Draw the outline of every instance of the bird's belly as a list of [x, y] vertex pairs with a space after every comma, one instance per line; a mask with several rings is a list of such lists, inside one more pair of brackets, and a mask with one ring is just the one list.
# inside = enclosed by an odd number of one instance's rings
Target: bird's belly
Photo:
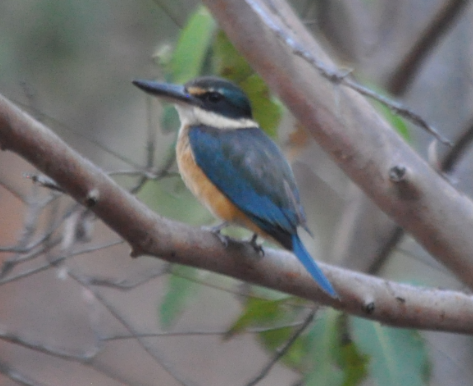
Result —
[[196, 163], [187, 136], [185, 135], [180, 135], [177, 143], [176, 152], [178, 167], [183, 180], [188, 188], [198, 199], [202, 203], [206, 206], [213, 215], [222, 220], [242, 226], [260, 235], [267, 236], [258, 227], [219, 190], [208, 178]]
[[184, 182], [188, 188], [198, 199], [202, 203], [217, 217], [225, 221], [230, 221], [235, 222], [239, 216], [239, 210], [225, 195], [220, 192], [197, 165], [195, 161], [187, 138], [180, 138], [177, 145], [177, 161], [179, 170]]

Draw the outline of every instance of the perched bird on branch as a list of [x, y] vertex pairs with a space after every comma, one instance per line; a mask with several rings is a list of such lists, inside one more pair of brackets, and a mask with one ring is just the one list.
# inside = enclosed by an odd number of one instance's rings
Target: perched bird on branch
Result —
[[264, 133], [253, 119], [249, 99], [241, 89], [229, 81], [215, 77], [201, 77], [182, 85], [177, 85], [152, 81], [137, 80], [133, 82], [136, 86], [148, 93], [174, 104], [179, 114], [181, 125], [178, 137], [176, 153], [179, 170], [184, 182], [191, 191], [216, 217], [225, 222], [221, 225], [213, 229], [218, 235], [223, 226], [230, 223], [245, 227], [254, 233], [252, 244], [257, 248], [256, 237], [260, 236], [276, 242], [284, 248], [293, 252], [322, 289], [333, 297], [338, 297], [331, 284], [307, 251], [298, 234], [298, 227], [308, 230], [293, 172], [281, 151], [273, 141]]

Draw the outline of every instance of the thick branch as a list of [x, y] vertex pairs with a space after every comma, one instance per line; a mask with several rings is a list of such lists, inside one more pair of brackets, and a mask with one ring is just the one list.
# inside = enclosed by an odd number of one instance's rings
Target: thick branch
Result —
[[[403, 141], [376, 112], [363, 96], [349, 87], [352, 82], [340, 82], [340, 76], [328, 81], [326, 74], [330, 72], [338, 74], [335, 67], [283, 0], [273, 0], [271, 10], [260, 0], [204, 0], [230, 39], [285, 103], [316, 140], [332, 157], [353, 181], [358, 184], [375, 203], [401, 226], [413, 235], [416, 240], [466, 284], [473, 288], [473, 240], [470, 227], [473, 222], [473, 204], [468, 198], [457, 191], [440, 176]], [[293, 49], [295, 43], [306, 50], [303, 59], [295, 54]], [[326, 69], [324, 73], [320, 70], [323, 65]]]
[[160, 217], [119, 186], [103, 172], [68, 146], [50, 130], [20, 110], [0, 95], [0, 144], [2, 149], [13, 151], [29, 161], [55, 181], [66, 192], [79, 202], [87, 206], [112, 229], [124, 238], [132, 247], [134, 256], [146, 254], [162, 258], [170, 262], [189, 265], [223, 274], [332, 306], [338, 309], [396, 326], [460, 332], [473, 334], [473, 297], [454, 291], [425, 290], [376, 278], [342, 269], [320, 264], [341, 297], [340, 301], [330, 298], [321, 291], [300, 265], [293, 255], [284, 251], [265, 249], [265, 257], [261, 258], [250, 245], [233, 242], [226, 249], [213, 234]]

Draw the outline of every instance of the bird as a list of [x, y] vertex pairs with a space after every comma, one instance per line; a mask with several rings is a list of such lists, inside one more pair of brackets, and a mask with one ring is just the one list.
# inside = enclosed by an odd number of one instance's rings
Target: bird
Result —
[[249, 99], [242, 89], [229, 80], [213, 76], [201, 76], [182, 85], [148, 80], [133, 80], [134, 85], [149, 94], [174, 105], [177, 110], [181, 124], [176, 145], [176, 157], [179, 171], [186, 186], [209, 211], [224, 223], [214, 228], [217, 235], [225, 225], [232, 224], [244, 227], [253, 232], [252, 244], [257, 247], [256, 240], [258, 236], [268, 239], [293, 252], [321, 289], [333, 298], [338, 298], [338, 294], [309, 253], [299, 237], [298, 229], [302, 228], [309, 232], [297, 185], [291, 168], [279, 147], [268, 137], [253, 118]]

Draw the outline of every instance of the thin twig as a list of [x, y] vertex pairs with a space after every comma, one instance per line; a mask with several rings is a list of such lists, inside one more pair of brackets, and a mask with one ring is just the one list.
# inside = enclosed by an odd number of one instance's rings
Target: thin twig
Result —
[[304, 322], [294, 333], [286, 342], [280, 349], [276, 350], [276, 353], [271, 360], [267, 363], [256, 377], [248, 383], [247, 382], [246, 386], [254, 386], [267, 376], [269, 372], [274, 366], [288, 351], [292, 346], [297, 339], [305, 330], [312, 322], [316, 312], [316, 309], [313, 309], [307, 317]]
[[[132, 160], [124, 155], [123, 152], [116, 151], [104, 144], [95, 139], [80, 131], [77, 131], [55, 118], [47, 114], [40, 111], [34, 111], [33, 114], [37, 120], [45, 124], [48, 124], [56, 129], [60, 129], [70, 134], [75, 137], [85, 141], [90, 145], [96, 146], [100, 150], [110, 155], [128, 165], [137, 169], [141, 166]], [[21, 106], [26, 111], [30, 111], [31, 106], [25, 104], [19, 101], [12, 99], [16, 105]]]
[[57, 238], [53, 243], [49, 243], [49, 246], [45, 243], [40, 245], [37, 249], [33, 249], [29, 252], [25, 254], [23, 252], [20, 256], [16, 255], [12, 258], [5, 260], [0, 267], [0, 285], [15, 280], [11, 277], [6, 279], [6, 277], [16, 266], [20, 264], [37, 258], [47, 252], [47, 250], [59, 244], [61, 239]]
[[390, 110], [404, 118], [409, 120], [416, 125], [422, 128], [429, 133], [440, 142], [448, 146], [453, 146], [452, 142], [441, 134], [432, 126], [418, 114], [414, 112], [400, 103], [392, 100], [369, 89], [368, 88], [357, 83], [353, 80], [349, 78], [345, 78], [341, 81], [346, 85], [357, 91], [363, 95], [371, 98], [387, 106]]
[[[0, 252], [7, 252], [16, 253], [16, 255], [4, 261], [0, 269], [0, 277], [4, 276], [4, 275], [16, 265], [33, 259], [37, 256], [38, 251], [34, 251], [35, 248], [40, 247], [41, 253], [45, 252], [44, 247], [45, 241], [50, 238], [53, 234], [73, 212], [73, 210], [67, 210], [64, 216], [55, 225], [45, 232], [36, 240], [27, 245], [23, 246], [21, 240], [16, 246], [6, 247], [0, 247]], [[72, 208], [77, 208], [77, 204], [75, 202]]]
[[41, 186], [58, 192], [63, 193], [63, 191], [61, 187], [57, 185], [55, 181], [44, 175], [35, 173], [26, 173], [24, 176], [25, 178], [30, 179], [35, 183]]
[[160, 7], [163, 11], [176, 26], [181, 30], [182, 30], [183, 26], [184, 26], [182, 22], [180, 22], [173, 12], [169, 9], [168, 2], [165, 2], [157, 0], [153, 0], [154, 3]]
[[[0, 285], [10, 283], [34, 275], [38, 273], [55, 267], [64, 261], [65, 259], [84, 254], [86, 254], [116, 245], [123, 243], [123, 241], [116, 241], [110, 243], [104, 244], [97, 246], [93, 246], [82, 249], [74, 252], [70, 252], [66, 255], [60, 255], [53, 258], [49, 261], [37, 267], [32, 268], [21, 272], [13, 276], [7, 277], [0, 280]], [[46, 248], [45, 249], [49, 248], [60, 243], [60, 238], [58, 238]], [[35, 252], [35, 258], [41, 254], [45, 252], [41, 250], [42, 251]]]
[[449, 173], [453, 172], [456, 166], [465, 155], [470, 146], [473, 141], [473, 118], [469, 120], [469, 121], [465, 128], [455, 142], [452, 148], [446, 154], [443, 158], [441, 162], [441, 170], [445, 173]]
[[48, 386], [42, 383], [30, 378], [24, 374], [21, 373], [14, 369], [10, 366], [3, 362], [0, 362], [0, 373], [9, 379], [21, 385], [26, 386]]
[[282, 29], [264, 9], [260, 6], [258, 1], [252, 0], [246, 0], [246, 1], [278, 38], [291, 48], [293, 54], [300, 57], [312, 65], [326, 79], [336, 84], [343, 84], [357, 91], [363, 95], [371, 98], [385, 105], [394, 112], [407, 119], [428, 132], [445, 145], [451, 146], [451, 141], [446, 138], [419, 115], [415, 113], [401, 104], [379, 94], [356, 82], [348, 76], [350, 72], [330, 68], [315, 57], [300, 43], [293, 37], [289, 36], [286, 31]]
[[186, 379], [176, 371], [164, 356], [153, 347], [147, 343], [145, 339], [140, 338], [134, 326], [129, 323], [119, 310], [103, 297], [100, 292], [95, 289], [88, 281], [88, 278], [83, 276], [82, 275], [72, 271], [68, 271], [68, 276], [70, 277], [79, 284], [91, 292], [97, 301], [104, 306], [115, 319], [121, 324], [122, 324], [129, 333], [136, 338], [136, 340], [142, 347], [156, 362], [159, 365], [182, 386], [192, 386], [194, 383]]
[[23, 203], [28, 203], [28, 200], [26, 196], [16, 189], [6, 181], [2, 179], [0, 179], [0, 185], [15, 197]]
[[[66, 211], [65, 209], [63, 216], [58, 220], [54, 226], [50, 226], [49, 230], [45, 232], [36, 240], [27, 245], [24, 245], [25, 241], [20, 240], [16, 246], [8, 247], [0, 247], [0, 252], [12, 252], [17, 254], [4, 261], [0, 268], [0, 278], [3, 277], [18, 264], [20, 264], [35, 258], [38, 254], [48, 252], [43, 248], [47, 241], [53, 234], [80, 206], [74, 202]], [[47, 200], [42, 204], [50, 204], [57, 196], [51, 194], [52, 200]], [[33, 233], [37, 226], [28, 225], [28, 228], [31, 228]], [[27, 218], [31, 218], [30, 221], [38, 221], [30, 214]], [[40, 252], [33, 250], [41, 245]], [[57, 246], [56, 242], [61, 242], [57, 238], [56, 241], [52, 246]], [[25, 224], [29, 224], [27, 220]], [[27, 225], [23, 226], [27, 228]]]
[[[228, 335], [228, 330], [200, 331], [198, 330], [182, 331], [167, 331], [144, 333], [139, 333], [135, 335], [123, 334], [118, 334], [106, 336], [102, 336], [101, 339], [105, 341], [135, 339], [137, 336], [143, 338], [162, 338], [171, 337], [194, 336], [224, 336]], [[289, 328], [298, 327], [305, 323], [305, 320], [269, 327], [261, 327], [249, 328], [238, 332], [238, 334], [255, 334]]]
[[52, 356], [67, 360], [72, 360], [82, 362], [89, 362], [99, 353], [99, 347], [95, 346], [89, 350], [81, 353], [74, 352], [57, 347], [53, 347], [39, 342], [27, 339], [16, 334], [4, 331], [0, 331], [0, 340], [26, 348], [35, 351]]
[[82, 275], [82, 279], [92, 285], [96, 286], [112, 288], [123, 291], [127, 291], [135, 288], [150, 281], [168, 273], [169, 272], [168, 265], [163, 266], [159, 266], [147, 272], [143, 275], [133, 280], [127, 279], [118, 279], [105, 277]]

